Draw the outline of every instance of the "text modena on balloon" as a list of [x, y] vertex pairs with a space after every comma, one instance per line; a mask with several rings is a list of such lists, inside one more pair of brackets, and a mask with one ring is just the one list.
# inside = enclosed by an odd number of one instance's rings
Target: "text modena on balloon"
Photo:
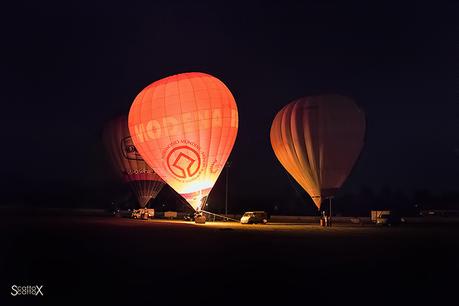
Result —
[[[222, 109], [218, 109], [214, 110], [201, 110], [201, 111], [185, 113], [178, 116], [170, 116], [166, 117], [161, 120], [150, 120], [144, 124], [141, 123], [134, 126], [134, 132], [139, 142], [157, 139], [163, 136], [175, 136], [183, 132], [187, 133], [194, 132], [198, 130], [208, 129], [212, 127], [216, 128], [223, 127]], [[229, 126], [233, 128], [238, 128], [238, 117], [237, 110], [233, 109], [230, 114]]]
[[195, 210], [201, 209], [224, 166], [230, 154], [236, 138], [238, 126], [238, 115], [236, 103], [229, 89], [218, 79], [207, 74], [194, 72], [176, 75], [162, 79], [153, 83], [140, 92], [134, 101], [129, 114], [129, 128], [135, 145], [148, 164], [175, 190], [184, 197]]

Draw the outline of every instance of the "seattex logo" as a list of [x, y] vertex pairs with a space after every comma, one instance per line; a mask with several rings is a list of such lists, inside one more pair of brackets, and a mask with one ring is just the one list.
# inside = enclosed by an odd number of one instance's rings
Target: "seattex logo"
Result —
[[41, 286], [37, 285], [23, 285], [25, 286], [17, 285], [12, 285], [10, 294], [13, 296], [24, 296], [28, 295], [37, 296], [42, 296], [44, 295], [42, 290], [44, 286], [42, 284]]

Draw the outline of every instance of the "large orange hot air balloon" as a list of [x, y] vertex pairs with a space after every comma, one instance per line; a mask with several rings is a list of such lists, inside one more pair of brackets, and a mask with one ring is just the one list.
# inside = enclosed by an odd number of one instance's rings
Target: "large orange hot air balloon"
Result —
[[312, 198], [319, 210], [322, 200], [333, 196], [345, 181], [358, 157], [364, 144], [365, 124], [365, 115], [350, 98], [336, 95], [317, 96], [301, 98], [287, 105], [277, 113], [272, 124], [270, 135], [271, 142], [275, 155], [283, 166]]
[[125, 182], [129, 184], [137, 198], [141, 208], [144, 208], [150, 200], [155, 198], [164, 185], [164, 181], [147, 165], [136, 149], [129, 133], [127, 121], [127, 116], [120, 116], [108, 122], [105, 127], [103, 133], [103, 137], [105, 145], [108, 151], [113, 164], [115, 168]]
[[238, 128], [238, 115], [236, 103], [230, 91], [219, 79], [204, 73], [193, 72], [180, 74], [164, 78], [151, 84], [141, 91], [135, 99], [131, 107], [128, 121], [131, 134], [135, 145], [148, 164], [176, 191], [196, 210], [200, 210], [205, 204], [207, 197], [226, 163], [235, 141]]

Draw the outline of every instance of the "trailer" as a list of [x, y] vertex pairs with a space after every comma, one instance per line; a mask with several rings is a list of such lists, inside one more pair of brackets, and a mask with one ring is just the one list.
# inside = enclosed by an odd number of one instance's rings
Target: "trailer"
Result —
[[154, 216], [154, 209], [148, 208], [150, 209], [144, 208], [139, 208], [141, 209], [137, 209], [133, 210], [130, 217], [136, 219], [144, 219], [153, 218]]
[[390, 215], [390, 210], [372, 210], [371, 213], [371, 221], [375, 223], [377, 223], [378, 218], [381, 218], [381, 216], [386, 215]]

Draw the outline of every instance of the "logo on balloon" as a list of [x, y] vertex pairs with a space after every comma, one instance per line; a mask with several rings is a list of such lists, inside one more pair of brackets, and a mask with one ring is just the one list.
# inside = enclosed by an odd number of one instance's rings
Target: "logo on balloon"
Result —
[[201, 167], [201, 160], [199, 152], [187, 145], [181, 145], [174, 148], [167, 154], [167, 158], [166, 160], [169, 171], [176, 177], [183, 180], [188, 179], [193, 179], [198, 173]]
[[134, 144], [131, 137], [129, 136], [130, 137], [126, 137], [121, 140], [121, 151], [124, 157], [125, 158], [129, 160], [143, 160], [142, 156], [139, 153], [134, 145]]

